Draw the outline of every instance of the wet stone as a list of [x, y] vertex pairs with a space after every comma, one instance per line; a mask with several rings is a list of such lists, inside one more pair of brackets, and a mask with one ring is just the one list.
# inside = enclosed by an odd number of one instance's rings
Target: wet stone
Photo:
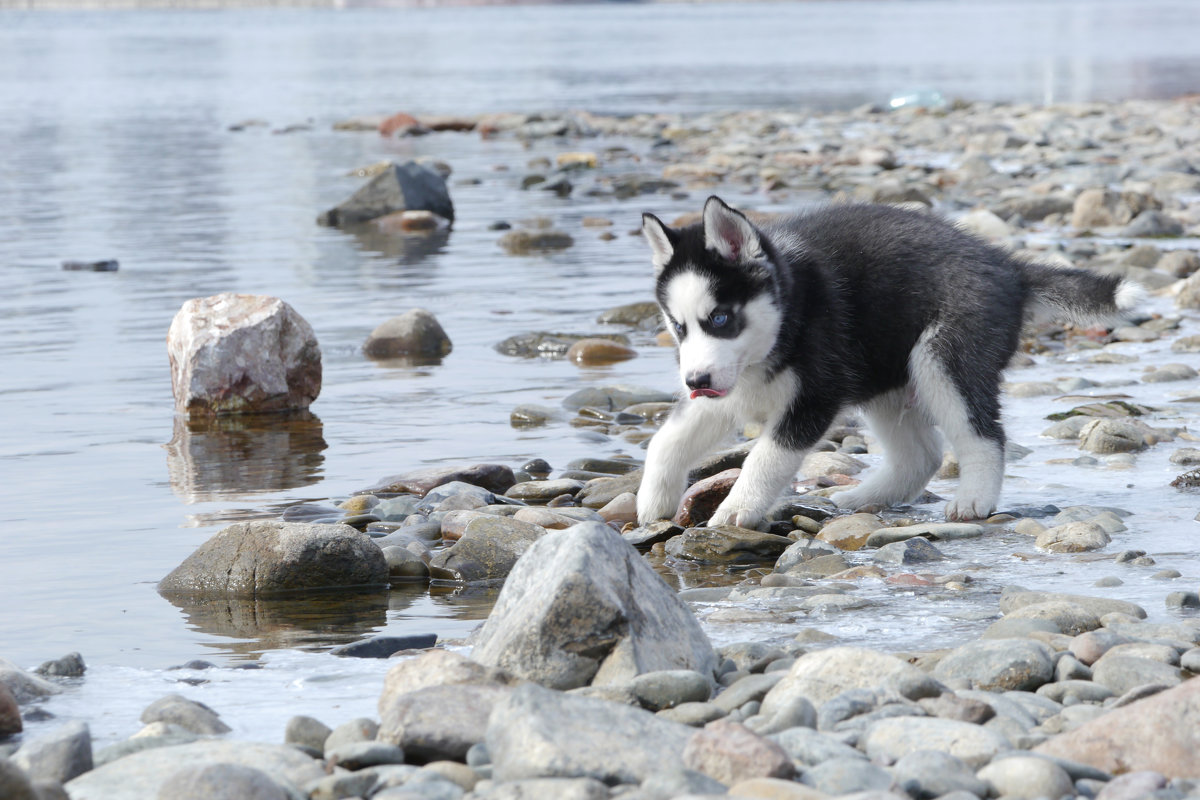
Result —
[[730, 526], [715, 526], [703, 528], [688, 528], [680, 535], [668, 541], [666, 545], [666, 553], [675, 558], [703, 563], [745, 563], [772, 562], [786, 549], [794, 543], [786, 537]]
[[1034, 544], [1039, 547], [1055, 553], [1065, 553], [1082, 552], [1100, 549], [1108, 545], [1111, 541], [1109, 534], [1102, 526], [1093, 522], [1072, 522], [1048, 529], [1038, 534]]
[[561, 495], [575, 495], [585, 486], [584, 482], [570, 479], [551, 479], [553, 480], [533, 481], [516, 484], [505, 493], [506, 497], [527, 502], [547, 502]]
[[35, 669], [35, 673], [43, 676], [66, 677], [82, 677], [87, 669], [81, 655], [77, 652], [73, 652], [67, 655], [55, 660], [45, 662]]
[[928, 523], [908, 526], [880, 528], [872, 533], [867, 539], [866, 548], [879, 548], [889, 544], [917, 537], [927, 538], [936, 541], [941, 540], [945, 541], [980, 537], [984, 531], [983, 525], [967, 523]]
[[885, 563], [904, 565], [931, 563], [945, 559], [945, 555], [934, 546], [922, 538], [914, 538], [885, 545], [872, 554], [873, 560]]
[[700, 480], [693, 484], [686, 490], [672, 521], [684, 527], [690, 527], [704, 523], [715, 513], [720, 504], [728, 495], [741, 473], [741, 469], [733, 468]]

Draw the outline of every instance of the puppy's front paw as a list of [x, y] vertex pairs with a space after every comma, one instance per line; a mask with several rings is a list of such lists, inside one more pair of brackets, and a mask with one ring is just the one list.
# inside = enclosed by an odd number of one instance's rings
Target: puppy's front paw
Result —
[[985, 519], [991, 515], [995, 508], [995, 502], [988, 499], [963, 497], [965, 498], [958, 498], [946, 505], [945, 512], [946, 519], [950, 521], [969, 521]]
[[637, 495], [637, 516], [639, 525], [644, 526], [661, 519], [670, 519], [675, 515], [678, 505], [678, 498], [664, 492], [656, 491], [644, 486]]
[[708, 522], [708, 526], [729, 525], [742, 528], [754, 529], [762, 518], [762, 514], [752, 509], [740, 509], [719, 507]]
[[863, 493], [857, 489], [847, 489], [849, 490], [839, 491], [832, 494], [828, 497], [841, 509], [855, 510], [871, 503]]

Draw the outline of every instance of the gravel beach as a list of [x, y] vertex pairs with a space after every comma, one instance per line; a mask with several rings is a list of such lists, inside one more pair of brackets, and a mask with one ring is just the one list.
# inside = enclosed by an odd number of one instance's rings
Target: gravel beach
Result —
[[[0, 659], [0, 797], [18, 799], [252, 798], [645, 799], [720, 797], [885, 800], [1074, 797], [1122, 800], [1200, 796], [1200, 579], [1139, 548], [1139, 517], [1123, 506], [1082, 503], [1067, 490], [1051, 505], [1007, 505], [984, 522], [948, 524], [933, 494], [910, 507], [846, 515], [827, 498], [876, 462], [873, 436], [853, 413], [838, 421], [758, 530], [702, 526], [734, 479], [754, 430], [701, 465], [676, 519], [638, 528], [634, 519], [640, 461], [598, 454], [566, 464], [450, 464], [380, 478], [357, 494], [289, 507], [278, 519], [240, 522], [216, 535], [158, 586], [181, 609], [219, 605], [235, 617], [282, 593], [352, 587], [371, 594], [401, 583], [500, 590], [488, 620], [466, 641], [384, 636], [351, 645], [340, 655], [391, 659], [374, 718], [313, 719], [298, 696], [295, 717], [273, 742], [232, 741], [222, 717], [236, 713], [172, 694], [148, 707], [126, 741], [94, 750], [86, 722], [70, 721], [34, 738], [19, 732], [45, 698], [87, 681], [86, 653], [48, 662], [34, 673]], [[1021, 431], [1074, 449], [1045, 468], [1103, 483], [1154, 483], [1195, 532], [1200, 396], [1200, 101], [1186, 99], [1047, 107], [939, 102], [829, 113], [785, 111], [610, 117], [586, 113], [352, 119], [337, 124], [345, 135], [473, 135], [524, 140], [559, 155], [507, 166], [529, 191], [638, 201], [647, 211], [716, 193], [757, 198], [764, 215], [813, 202], [890, 202], [947, 216], [987, 240], [1037, 259], [1123, 275], [1148, 289], [1146, 308], [1110, 331], [1047, 323], [1029, 331], [1006, 379], [1007, 412]], [[649, 439], [675, 400], [669, 391], [614, 383], [584, 386], [556, 406], [514, 406], [512, 426], [560, 425], [637, 445]], [[507, 358], [567, 358], [580, 365], [613, 364], [656, 346], [657, 311], [645, 301], [602, 311], [593, 332], [540, 332], [496, 345]], [[907, 605], [936, 606], [971, 609], [971, 633], [928, 649], [847, 645], [837, 633]], [[1161, 585], [1156, 608], [1123, 599], [1119, 577], [1048, 592], [1004, 582], [988, 571], [999, 547], [1008, 559], [1113, 565]], [[497, 224], [497, 258], [532, 258], [573, 245], [574, 238], [630, 234], [605, 217], [574, 224], [555, 219]], [[1007, 457], [1014, 464], [1031, 453], [1016, 437]], [[938, 480], [953, 481], [958, 465], [948, 453]], [[1142, 404], [1143, 388], [1170, 403]]]

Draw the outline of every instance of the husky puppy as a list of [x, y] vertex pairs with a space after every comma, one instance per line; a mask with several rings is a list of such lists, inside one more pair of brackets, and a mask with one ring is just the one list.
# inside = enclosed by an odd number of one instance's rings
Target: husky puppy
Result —
[[643, 215], [643, 232], [652, 250], [658, 305], [678, 347], [679, 371], [686, 395], [651, 441], [638, 497], [638, 519], [643, 524], [675, 514], [691, 467], [747, 420], [761, 423], [764, 431], [747, 456], [740, 477], [709, 523], [754, 527], [796, 474], [803, 457], [846, 406], [861, 406], [886, 458], [861, 484], [833, 496], [840, 507], [892, 506], [917, 497], [942, 463], [941, 430], [958, 456], [961, 477], [956, 498], [945, 507], [948, 520], [985, 519], [997, 506], [1003, 474], [1005, 436], [1000, 420], [1000, 375], [1016, 350], [1023, 322], [1041, 306], [1069, 320], [1084, 323], [1116, 318], [1140, 299], [1141, 288], [1118, 278], [1024, 261], [932, 215], [879, 205], [833, 205], [759, 227], [715, 196], [707, 199], [700, 223], [673, 230], [649, 212]]

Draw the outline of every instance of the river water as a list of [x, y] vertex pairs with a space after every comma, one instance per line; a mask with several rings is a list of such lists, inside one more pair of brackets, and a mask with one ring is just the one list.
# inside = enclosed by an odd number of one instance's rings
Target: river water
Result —
[[[215, 620], [177, 608], [156, 595], [154, 584], [229, 520], [276, 515], [288, 503], [344, 496], [390, 474], [433, 464], [546, 458], [556, 467], [583, 455], [641, 454], [637, 448], [559, 424], [527, 431], [509, 427], [509, 411], [520, 402], [553, 405], [582, 385], [621, 382], [672, 389], [673, 358], [642, 336], [639, 358], [615, 367], [583, 371], [564, 362], [500, 357], [492, 346], [510, 335], [536, 330], [594, 331], [597, 311], [650, 297], [649, 265], [636, 229], [643, 202], [520, 191], [524, 164], [564, 148], [459, 133], [400, 140], [332, 131], [330, 123], [350, 116], [398, 111], [450, 113], [577, 108], [612, 113], [752, 108], [843, 109], [927, 86], [949, 97], [1029, 102], [1173, 96], [1200, 88], [1200, 18], [1187, 0], [1134, 2], [821, 2], [756, 4], [539, 6], [426, 9], [0, 13], [0, 271], [0, 655], [27, 667], [77, 649], [91, 667], [86, 681], [46, 704], [55, 715], [88, 719], [101, 741], [129, 735], [141, 708], [191, 674], [165, 669], [200, 656], [220, 665], [192, 695], [224, 710], [239, 733], [274, 740], [297, 705], [331, 723], [372, 712], [384, 664], [335, 660], [321, 649], [375, 632], [464, 636], [487, 613], [487, 594], [396, 590], [389, 599], [314, 609], [260, 608], [249, 618]], [[191, 432], [173, 414], [164, 338], [172, 317], [186, 299], [228, 290], [282, 296], [310, 321], [324, 350], [324, 387], [311, 422], [288, 429]], [[427, 156], [449, 162], [457, 220], [453, 234], [424, 248], [392, 250], [313, 223], [317, 213], [347, 197], [360, 183], [348, 171], [381, 160]], [[1042, 449], [1007, 484], [1008, 495], [1029, 504], [1068, 497], [1130, 505], [1110, 476], [1058, 475], [1043, 464], [1073, 448], [1036, 441], [1042, 422], [1009, 404], [1012, 439]], [[360, 356], [361, 341], [376, 324], [413, 306], [434, 311], [454, 342], [454, 353], [434, 368], [381, 367]], [[615, 241], [577, 235], [577, 246], [553, 257], [513, 258], [500, 252], [490, 223], [539, 216], [573, 231], [585, 215], [614, 219]], [[1170, 471], [1165, 451], [1139, 462], [1142, 549], [1181, 552], [1184, 514], [1159, 479]], [[952, 640], [956, 624], [936, 625], [923, 640], [917, 607], [841, 633], [852, 639], [912, 647]], [[1037, 560], [1015, 564], [997, 579], [1088, 585], [1112, 566]], [[64, 259], [119, 259], [118, 272], [63, 272]], [[700, 207], [697, 196], [654, 201], [666, 217]], [[950, 616], [973, 630], [987, 614], [966, 602]], [[1013, 551], [1013, 542], [997, 542], [960, 558], [988, 560]], [[1130, 597], [1161, 608], [1161, 590], [1139, 583]], [[713, 639], [726, 642], [763, 633], [713, 626]], [[651, 143], [619, 141], [635, 160]], [[1171, 358], [1143, 345], [1145, 364]], [[236, 133], [229, 126], [250, 119], [266, 121]], [[1191, 555], [1171, 564], [1200, 573]], [[1138, 402], [1171, 402], [1165, 391]]]

